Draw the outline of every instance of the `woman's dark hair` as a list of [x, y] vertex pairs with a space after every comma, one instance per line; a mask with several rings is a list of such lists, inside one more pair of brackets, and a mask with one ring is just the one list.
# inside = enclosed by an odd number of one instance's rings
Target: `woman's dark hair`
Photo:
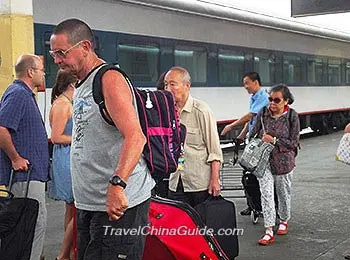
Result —
[[65, 91], [68, 89], [69, 85], [73, 83], [73, 84], [77, 82], [77, 78], [75, 75], [68, 71], [63, 70], [59, 70], [56, 77], [56, 81], [55, 84], [52, 89], [51, 100], [51, 104], [53, 103], [55, 99]]
[[292, 94], [287, 86], [288, 85], [283, 84], [279, 84], [270, 88], [269, 93], [274, 92], [281, 92], [284, 100], [288, 100], [288, 104], [290, 105], [293, 104], [294, 100], [294, 98]]
[[157, 82], [157, 90], [163, 90], [165, 89], [164, 80], [165, 76], [167, 72], [163, 72], [160, 76]]

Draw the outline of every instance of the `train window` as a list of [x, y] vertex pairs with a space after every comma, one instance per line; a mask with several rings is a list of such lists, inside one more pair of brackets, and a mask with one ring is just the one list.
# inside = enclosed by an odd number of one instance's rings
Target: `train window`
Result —
[[341, 81], [341, 61], [339, 60], [335, 60], [329, 59], [328, 62], [328, 84], [331, 85], [339, 85]]
[[309, 59], [311, 58], [307, 59], [307, 69], [308, 83], [311, 84], [318, 85], [322, 85], [323, 81], [323, 60], [321, 59]]
[[185, 46], [181, 46], [177, 45], [174, 52], [175, 58], [175, 65], [183, 67], [187, 69], [191, 76], [191, 82], [205, 83], [207, 79], [207, 53], [206, 49], [201, 47]]
[[146, 45], [126, 44], [122, 43], [118, 45], [118, 61], [121, 67], [126, 71], [133, 81], [150, 82], [156, 82], [158, 78], [159, 49], [157, 46]]
[[53, 58], [49, 55], [50, 45], [49, 36], [50, 38], [51, 32], [46, 32], [45, 35], [46, 33], [47, 40], [45, 40], [44, 45], [44, 57], [45, 75], [46, 87], [48, 88], [52, 88], [56, 80], [56, 76], [59, 68], [54, 62]]
[[271, 85], [276, 82], [275, 81], [275, 57], [276, 56], [265, 53], [255, 53], [254, 56], [254, 70], [259, 73], [262, 83], [262, 84]]
[[301, 58], [297, 56], [293, 56], [285, 55], [283, 57], [283, 80], [285, 84], [294, 85], [302, 84], [301, 83]]
[[350, 84], [350, 62], [348, 61], [346, 62], [345, 63], [345, 70], [346, 80], [346, 84]]
[[228, 84], [235, 85], [241, 85], [241, 78], [244, 73], [244, 53], [240, 52], [237, 52], [230, 50], [219, 49], [218, 59], [219, 65], [219, 78], [220, 84], [224, 84], [224, 85]]

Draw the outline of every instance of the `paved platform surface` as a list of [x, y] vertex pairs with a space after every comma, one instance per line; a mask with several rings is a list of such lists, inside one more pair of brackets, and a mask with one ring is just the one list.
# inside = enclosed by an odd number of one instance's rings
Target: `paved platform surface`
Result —
[[[276, 237], [276, 242], [269, 246], [258, 246], [257, 241], [264, 232], [263, 222], [262, 218], [255, 226], [251, 221], [250, 217], [237, 215], [238, 228], [244, 229], [244, 234], [239, 237], [240, 254], [237, 260], [325, 260], [342, 260], [345, 253], [350, 254], [350, 166], [335, 161], [335, 152], [343, 132], [338, 132], [329, 135], [313, 137], [301, 140], [302, 148], [297, 158], [297, 166], [293, 180], [292, 203], [292, 217], [289, 224], [289, 235]], [[47, 199], [48, 219], [47, 233], [45, 241], [45, 260], [55, 259], [59, 250], [63, 234], [64, 203]], [[246, 207], [245, 198], [228, 198], [234, 201], [238, 212]], [[242, 191], [226, 191], [222, 193], [227, 197], [242, 195]]]

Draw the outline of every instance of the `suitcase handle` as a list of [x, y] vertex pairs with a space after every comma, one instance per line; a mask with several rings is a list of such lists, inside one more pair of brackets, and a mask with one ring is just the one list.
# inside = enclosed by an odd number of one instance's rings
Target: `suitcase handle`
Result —
[[209, 195], [209, 197], [204, 201], [208, 202], [211, 201], [215, 201], [222, 200], [223, 199], [222, 195], [215, 196], [211, 195]]
[[12, 199], [14, 196], [15, 195], [11, 192], [7, 190], [1, 189], [0, 188], [0, 192], [3, 192], [8, 194], [7, 197], [7, 198]]
[[[30, 179], [32, 172], [32, 165], [30, 164], [28, 164], [27, 177], [26, 184], [27, 182], [25, 194], [25, 198], [27, 198], [28, 194]], [[8, 191], [13, 195], [11, 191], [12, 189], [14, 175], [17, 173], [25, 173], [22, 171], [16, 171], [12, 168], [11, 170], [9, 184]]]

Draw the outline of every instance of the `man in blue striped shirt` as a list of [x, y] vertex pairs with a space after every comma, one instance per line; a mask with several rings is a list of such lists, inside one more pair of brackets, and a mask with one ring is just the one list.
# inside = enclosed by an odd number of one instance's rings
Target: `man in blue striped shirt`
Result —
[[39, 214], [37, 220], [31, 255], [31, 260], [39, 260], [43, 247], [46, 224], [45, 187], [45, 183], [49, 177], [49, 164], [48, 139], [44, 124], [35, 98], [34, 89], [43, 84], [45, 74], [42, 61], [37, 55], [24, 55], [19, 57], [15, 66], [15, 70], [17, 79], [7, 88], [1, 100], [0, 109], [0, 185], [8, 186], [11, 168], [17, 171], [23, 171], [23, 173], [17, 174], [14, 180], [12, 191], [16, 197], [23, 197], [26, 186], [26, 172], [30, 163], [32, 169], [31, 184], [30, 182], [28, 197], [38, 200], [39, 204]]

